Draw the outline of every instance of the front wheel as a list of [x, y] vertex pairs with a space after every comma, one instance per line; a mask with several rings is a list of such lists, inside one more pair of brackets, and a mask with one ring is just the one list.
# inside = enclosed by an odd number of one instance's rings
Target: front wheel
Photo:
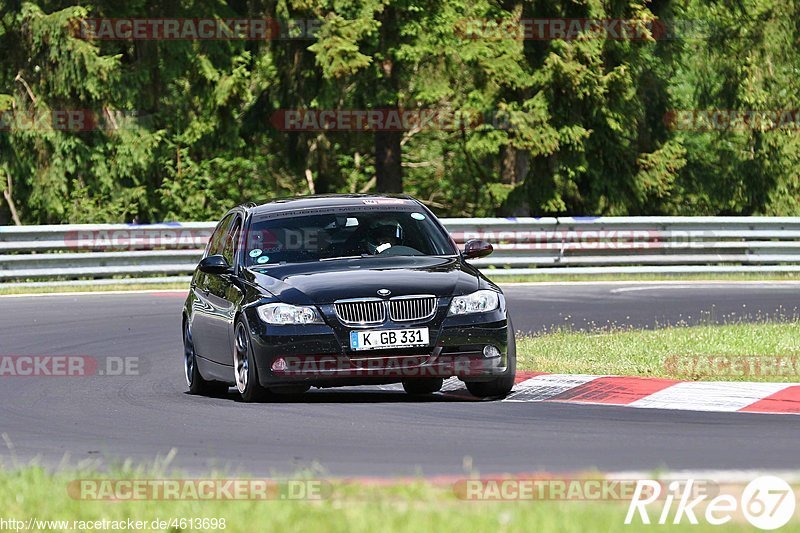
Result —
[[268, 396], [268, 391], [260, 385], [258, 378], [258, 374], [256, 365], [252, 350], [250, 337], [243, 320], [236, 321], [234, 343], [234, 366], [236, 387], [243, 401], [248, 402], [255, 402], [263, 400]]
[[507, 358], [506, 369], [502, 375], [490, 381], [482, 382], [466, 382], [465, 384], [469, 392], [473, 395], [482, 398], [503, 398], [509, 394], [514, 386], [516, 373], [516, 346], [514, 328], [509, 320], [508, 327]]

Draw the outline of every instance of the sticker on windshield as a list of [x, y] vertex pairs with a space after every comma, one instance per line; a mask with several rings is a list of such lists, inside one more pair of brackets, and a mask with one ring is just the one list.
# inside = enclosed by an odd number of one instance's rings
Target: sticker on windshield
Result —
[[254, 249], [250, 251], [249, 254], [251, 258], [255, 258], [258, 257], [263, 253], [261, 249]]
[[262, 256], [257, 259], [257, 263], [262, 264], [267, 263], [269, 260], [269, 256]]
[[387, 198], [383, 199], [366, 199], [362, 201], [366, 205], [396, 205], [400, 204], [401, 205], [405, 203], [405, 200], [397, 198], [398, 199], [392, 198]]
[[420, 221], [425, 220], [426, 216], [420, 213], [412, 213], [411, 216], [413, 219], [418, 220]]

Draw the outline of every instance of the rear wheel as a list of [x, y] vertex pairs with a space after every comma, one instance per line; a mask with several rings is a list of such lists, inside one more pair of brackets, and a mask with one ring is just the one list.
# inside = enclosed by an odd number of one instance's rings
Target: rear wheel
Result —
[[259, 382], [257, 369], [251, 346], [250, 337], [244, 322], [240, 320], [236, 322], [234, 344], [234, 366], [236, 387], [241, 396], [242, 400], [246, 402], [254, 402], [264, 400], [268, 395], [268, 390], [261, 386]]
[[187, 321], [184, 325], [183, 339], [184, 341], [184, 367], [186, 380], [190, 393], [194, 395], [218, 395], [225, 394], [228, 389], [227, 384], [218, 382], [205, 380], [200, 373], [197, 363], [197, 357], [195, 352], [190, 328]]
[[417, 379], [407, 379], [402, 382], [403, 387], [406, 393], [414, 395], [419, 395], [432, 394], [439, 391], [443, 385], [443, 378], [419, 378]]
[[482, 382], [466, 382], [465, 384], [468, 390], [472, 395], [483, 398], [487, 398], [491, 397], [502, 398], [508, 395], [511, 391], [514, 385], [516, 373], [516, 346], [514, 328], [509, 320], [508, 327], [507, 358], [507, 363], [505, 372], [500, 376], [490, 381]]

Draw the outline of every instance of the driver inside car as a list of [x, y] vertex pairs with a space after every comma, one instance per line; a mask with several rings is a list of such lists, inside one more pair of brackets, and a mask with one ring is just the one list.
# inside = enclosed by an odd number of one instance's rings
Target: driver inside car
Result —
[[367, 239], [367, 243], [368, 254], [377, 255], [394, 246], [402, 245], [403, 239], [403, 229], [397, 222], [391, 221], [379, 221], [371, 225], [368, 231]]

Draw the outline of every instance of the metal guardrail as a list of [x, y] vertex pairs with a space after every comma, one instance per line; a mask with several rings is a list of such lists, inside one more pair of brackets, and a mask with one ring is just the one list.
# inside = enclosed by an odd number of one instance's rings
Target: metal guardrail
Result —
[[[661, 273], [800, 272], [800, 217], [549, 217], [545, 218], [525, 218], [443, 219], [443, 223], [459, 245], [471, 239], [485, 239], [496, 247], [492, 256], [471, 262], [493, 276], [563, 274]], [[31, 285], [57, 282], [61, 284], [105, 284], [147, 280], [157, 282], [183, 281], [194, 270], [215, 223], [194, 222], [147, 225], [104, 224], [98, 225], [2, 226], [0, 230], [0, 281]]]

